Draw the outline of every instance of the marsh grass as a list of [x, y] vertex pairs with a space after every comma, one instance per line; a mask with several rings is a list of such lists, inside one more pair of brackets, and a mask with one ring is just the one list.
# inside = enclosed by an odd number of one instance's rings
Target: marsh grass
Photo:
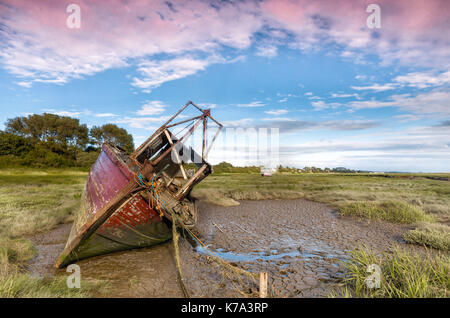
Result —
[[435, 221], [431, 215], [427, 215], [420, 207], [397, 201], [383, 201], [379, 202], [359, 201], [346, 204], [339, 208], [339, 212], [341, 215], [362, 217], [374, 219], [381, 219], [392, 222], [399, 223], [430, 222]]
[[87, 297], [91, 296], [93, 292], [98, 290], [99, 288], [98, 284], [83, 281], [81, 288], [68, 288], [67, 286], [65, 277], [57, 277], [53, 278], [45, 277], [43, 278], [33, 277], [25, 273], [16, 272], [5, 275], [0, 275], [0, 298], [26, 298], [31, 297], [36, 298], [75, 297]]
[[65, 278], [58, 277], [54, 278], [40, 278], [30, 276], [26, 270], [27, 262], [36, 255], [36, 251], [31, 241], [23, 236], [50, 230], [59, 224], [72, 221], [75, 212], [79, 209], [81, 195], [87, 173], [76, 170], [45, 170], [9, 169], [0, 171], [0, 297], [86, 297], [91, 295], [94, 289], [99, 288], [100, 284], [96, 283], [83, 282], [81, 289], [69, 289], [66, 284]]
[[16, 237], [50, 230], [59, 224], [71, 221], [74, 214], [80, 206], [80, 198], [87, 173], [65, 171], [46, 173], [42, 171], [26, 173], [20, 170], [16, 175], [10, 169], [6, 172], [0, 171], [0, 232], [0, 236], [7, 236]]
[[[336, 209], [345, 215], [354, 215], [360, 217], [368, 217], [402, 223], [413, 223], [422, 221], [448, 223], [450, 219], [450, 191], [449, 174], [397, 174], [393, 175], [379, 174], [302, 174], [280, 175], [276, 174], [271, 177], [263, 177], [258, 174], [223, 173], [211, 175], [196, 186], [192, 192], [192, 196], [218, 205], [231, 206], [239, 204], [238, 200], [289, 199], [305, 199], [326, 204]], [[422, 234], [421, 241], [416, 238], [415, 242], [422, 245], [426, 241]], [[431, 241], [437, 242], [435, 234]], [[444, 232], [449, 235], [448, 226]], [[430, 239], [433, 234], [426, 232]]]
[[[258, 174], [229, 174], [213, 174], [197, 185], [192, 192], [193, 196], [201, 196], [203, 191], [208, 191], [208, 194], [236, 200], [275, 199], [288, 199], [303, 198], [314, 201], [325, 203], [337, 208], [343, 204], [361, 201], [375, 202], [386, 201], [397, 201], [420, 207], [426, 212], [435, 215], [437, 219], [450, 219], [450, 190], [449, 181], [435, 180], [417, 176], [413, 179], [405, 178], [387, 178], [383, 175], [343, 174], [319, 174], [275, 175], [271, 177], [262, 177]], [[447, 176], [442, 173], [442, 177]]]
[[445, 251], [450, 251], [450, 227], [444, 224], [421, 224], [413, 230], [406, 232], [403, 236], [404, 240], [409, 243], [413, 243], [426, 246]]
[[[359, 297], [364, 298], [368, 297], [393, 298], [398, 298], [449, 297], [450, 279], [450, 260], [448, 254], [438, 254], [427, 251], [423, 254], [414, 254], [404, 250], [399, 247], [395, 247], [392, 253], [384, 253], [379, 255], [365, 247], [361, 247], [351, 252], [351, 260], [345, 266], [348, 272], [347, 275], [343, 280], [345, 286], [330, 294], [331, 297]], [[366, 271], [371, 263], [380, 266], [381, 272], [381, 279], [380, 288], [368, 288], [366, 280], [370, 274]]]

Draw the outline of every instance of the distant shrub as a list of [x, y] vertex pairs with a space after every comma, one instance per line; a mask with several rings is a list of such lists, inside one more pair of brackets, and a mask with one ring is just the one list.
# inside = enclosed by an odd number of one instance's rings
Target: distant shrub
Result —
[[9, 133], [4, 132], [0, 130], [0, 156], [16, 156], [18, 157], [23, 156], [30, 152], [33, 148], [31, 141], [27, 138]]
[[82, 151], [78, 151], [76, 154], [76, 166], [81, 167], [91, 167], [96, 161], [99, 155], [100, 151], [92, 151], [86, 152]]
[[343, 215], [365, 217], [375, 219], [382, 219], [388, 221], [399, 223], [411, 223], [424, 221], [425, 222], [435, 220], [432, 216], [428, 215], [419, 207], [409, 204], [403, 202], [395, 201], [369, 202], [370, 201], [360, 201], [356, 202], [348, 203], [339, 208], [339, 213]]

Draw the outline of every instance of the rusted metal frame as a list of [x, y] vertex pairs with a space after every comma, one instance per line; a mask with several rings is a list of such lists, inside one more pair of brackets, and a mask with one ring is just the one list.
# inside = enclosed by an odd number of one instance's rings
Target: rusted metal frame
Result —
[[205, 110], [196, 105], [194, 102], [190, 101], [191, 104], [199, 110], [204, 113], [205, 111]]
[[185, 105], [180, 108], [170, 119], [163, 124], [163, 126], [167, 126], [170, 122], [182, 112], [185, 108], [191, 104], [193, 104], [192, 101], [188, 101]]
[[162, 154], [156, 159], [150, 163], [152, 164], [150, 165], [156, 166], [169, 152], [183, 140], [191, 135], [193, 132], [202, 121], [202, 118], [201, 118], [199, 119], [198, 119], [185, 135], [184, 135], [173, 144]]
[[198, 119], [202, 117], [202, 115], [198, 115], [200, 116], [193, 117], [176, 123], [169, 125], [165, 126], [165, 128], [170, 128], [184, 123], [190, 121]]
[[141, 154], [143, 149], [144, 149], [156, 139], [163, 131], [163, 127], [161, 127], [151, 136], [142, 144], [130, 155], [130, 158], [141, 166], [141, 164], [137, 162], [136, 158]]
[[206, 141], [207, 137], [206, 135], [207, 123], [207, 117], [205, 116], [203, 120], [203, 126], [202, 149], [202, 159], [205, 160]]
[[203, 164], [203, 166], [199, 169], [197, 171], [182, 188], [177, 192], [176, 196], [177, 200], [179, 200], [181, 199], [184, 192], [186, 192], [189, 187], [199, 176], [205, 170], [207, 166], [207, 164]]
[[[178, 151], [175, 150], [174, 152], [177, 160], [184, 179], [186, 180], [187, 178], [187, 176], [183, 166], [183, 164], [179, 156]], [[169, 143], [172, 145], [173, 145], [173, 142], [171, 137], [167, 129], [165, 129], [164, 132], [167, 138]]]
[[209, 114], [208, 113], [208, 117], [214, 121], [219, 127], [223, 127], [223, 125], [216, 120]]
[[206, 153], [205, 154], [205, 158], [207, 157], [216, 139], [220, 132], [223, 127], [222, 125], [219, 125], [218, 129], [208, 148], [207, 149]]

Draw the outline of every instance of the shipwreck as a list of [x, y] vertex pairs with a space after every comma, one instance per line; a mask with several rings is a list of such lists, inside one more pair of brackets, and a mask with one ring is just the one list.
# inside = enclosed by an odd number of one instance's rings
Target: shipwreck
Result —
[[[129, 249], [152, 246], [166, 241], [172, 238], [170, 225], [174, 218], [186, 228], [192, 227], [197, 219], [196, 201], [189, 196], [192, 188], [212, 172], [212, 167], [205, 159], [223, 126], [211, 116], [209, 109], [203, 109], [189, 101], [130, 155], [118, 146], [105, 143], [98, 158], [91, 168], [87, 178], [81, 201], [81, 208], [72, 227], [66, 246], [58, 258], [55, 267], [62, 268], [73, 262], [93, 256]], [[186, 140], [199, 128], [203, 128], [201, 154], [197, 153], [192, 147], [186, 146]], [[175, 119], [189, 106], [196, 108], [201, 114], [173, 123]], [[209, 119], [217, 126], [217, 131], [208, 145], [207, 133]], [[182, 136], [172, 133], [175, 126], [186, 125], [187, 130]], [[194, 164], [194, 169], [186, 171], [184, 164]]]

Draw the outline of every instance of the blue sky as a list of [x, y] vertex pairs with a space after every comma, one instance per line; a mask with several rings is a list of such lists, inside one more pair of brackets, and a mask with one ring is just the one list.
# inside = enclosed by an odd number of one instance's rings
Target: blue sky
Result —
[[[131, 1], [126, 7], [119, 0], [114, 8], [89, 1], [80, 1], [82, 25], [79, 30], [71, 30], [64, 24], [67, 17], [64, 1], [57, 5], [50, 1], [43, 1], [38, 5], [23, 1], [0, 3], [0, 104], [0, 124], [13, 117], [46, 112], [76, 117], [89, 126], [114, 123], [132, 133], [137, 146], [171, 115], [188, 100], [212, 109], [213, 116], [229, 127], [277, 127], [280, 132], [280, 163], [284, 165], [330, 167], [344, 166], [355, 169], [386, 171], [450, 171], [450, 87], [448, 21], [449, 4], [441, 1], [426, 3], [398, 2], [395, 8], [387, 2], [380, 0], [382, 27], [374, 31], [366, 26], [366, 1], [358, 1], [359, 7], [343, 2], [337, 8], [333, 2], [319, 4], [306, 1], [250, 1], [225, 3], [212, 1], [192, 1], [190, 6], [179, 1], [154, 3], [145, 10], [147, 14], [158, 12], [162, 18], [146, 20], [138, 14], [147, 2]], [[216, 163], [225, 157], [220, 143], [211, 155], [211, 163]], [[253, 164], [235, 157], [231, 161], [235, 164]], [[137, 19], [123, 19], [120, 9]], [[410, 18], [418, 22], [419, 28], [410, 27]], [[202, 24], [197, 24], [197, 15], [203, 15]], [[102, 28], [115, 22], [117, 26], [109, 29]], [[180, 21], [187, 21], [181, 28]]]

